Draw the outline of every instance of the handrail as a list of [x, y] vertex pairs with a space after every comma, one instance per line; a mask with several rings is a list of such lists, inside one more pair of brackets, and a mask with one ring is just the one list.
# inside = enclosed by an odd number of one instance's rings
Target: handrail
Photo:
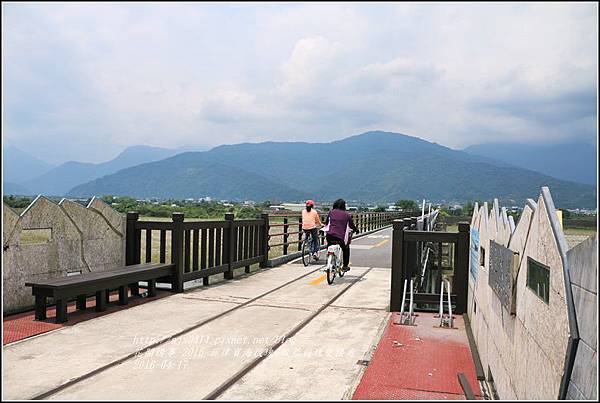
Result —
[[404, 282], [403, 292], [401, 309], [400, 312], [400, 317], [399, 324], [402, 324], [404, 313], [405, 303], [406, 297], [407, 281], [409, 280], [405, 279]]
[[409, 324], [412, 325], [414, 320], [413, 313], [414, 290], [413, 279], [411, 279], [410, 288], [410, 297], [409, 316]]
[[452, 328], [453, 326], [453, 320], [451, 302], [451, 285], [449, 281], [447, 280], [446, 279], [447, 289], [447, 293], [448, 299], [447, 297], [448, 307], [449, 323], [449, 327]]
[[[126, 243], [126, 265], [141, 264], [143, 252], [145, 262], [151, 262], [157, 259], [152, 247], [153, 241], [153, 233], [159, 233], [159, 246], [158, 259], [163, 264], [167, 259], [167, 249], [170, 249], [170, 261], [176, 267], [170, 279], [173, 291], [179, 292], [183, 291], [183, 282], [203, 278], [204, 284], [208, 284], [209, 276], [223, 272], [227, 279], [233, 278], [233, 270], [243, 266], [248, 273], [252, 264], [259, 263], [261, 267], [265, 267], [268, 259], [269, 216], [263, 213], [260, 218], [235, 220], [233, 213], [227, 213], [224, 220], [196, 221], [184, 221], [184, 213], [173, 213], [171, 222], [159, 221], [139, 221], [139, 214], [131, 211], [127, 214]], [[144, 239], [146, 246], [141, 245]], [[141, 237], [144, 230], [145, 236]]]
[[410, 284], [410, 291], [409, 289], [410, 294], [409, 299], [408, 316], [404, 319], [405, 313], [405, 305], [407, 296], [406, 296], [408, 280], [405, 278], [404, 283], [402, 301], [399, 320], [394, 323], [396, 324], [405, 325], [413, 325], [414, 323], [413, 304], [414, 306], [414, 281], [415, 280], [411, 279]]
[[[292, 256], [300, 250], [301, 246], [303, 232], [301, 219], [302, 215], [301, 212], [278, 212], [269, 212], [269, 227], [277, 228], [278, 232], [268, 233], [268, 246], [272, 257], [285, 256]], [[410, 211], [398, 212], [357, 212], [353, 211], [349, 213], [355, 224], [361, 232], [370, 232], [391, 225], [394, 219], [412, 216], [416, 216], [417, 212]], [[321, 220], [324, 221], [327, 213], [319, 213]], [[321, 245], [325, 244], [325, 237], [320, 236]], [[297, 245], [295, 247], [290, 248], [290, 245]]]

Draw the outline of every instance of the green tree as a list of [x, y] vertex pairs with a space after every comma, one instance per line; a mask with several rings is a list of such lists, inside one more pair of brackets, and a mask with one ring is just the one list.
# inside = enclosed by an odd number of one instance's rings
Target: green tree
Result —
[[472, 216], [474, 208], [474, 203], [470, 201], [463, 207], [463, 213], [467, 216]]
[[456, 208], [451, 210], [451, 214], [455, 216], [463, 216], [464, 210], [463, 208]]
[[33, 200], [33, 198], [26, 197], [22, 197], [10, 195], [11, 196], [5, 196], [3, 197], [3, 201], [9, 206], [13, 208], [21, 209], [25, 208], [29, 206]]
[[405, 211], [409, 211], [418, 210], [418, 204], [413, 200], [409, 200], [403, 199], [396, 202], [395, 205]]

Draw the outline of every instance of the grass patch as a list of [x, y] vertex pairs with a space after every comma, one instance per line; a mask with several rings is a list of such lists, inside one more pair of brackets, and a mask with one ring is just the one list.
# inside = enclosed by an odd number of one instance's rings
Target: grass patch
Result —
[[563, 231], [566, 235], [591, 236], [593, 235], [597, 232], [597, 228], [580, 228], [576, 227], [574, 228], [564, 228]]

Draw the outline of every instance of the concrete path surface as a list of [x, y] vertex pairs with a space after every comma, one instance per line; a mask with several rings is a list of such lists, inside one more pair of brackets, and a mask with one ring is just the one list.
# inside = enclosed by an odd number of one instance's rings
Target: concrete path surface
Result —
[[[254, 399], [318, 399], [335, 400], [351, 397], [364, 368], [360, 361], [369, 359], [389, 318], [390, 260], [379, 256], [390, 255], [389, 229], [353, 241], [350, 272], [328, 285], [317, 263], [307, 267], [294, 263], [241, 276], [236, 279], [190, 290], [4, 346], [3, 397], [7, 399], [26, 399], [37, 398], [85, 400], [92, 399], [158, 400], [215, 398], [243, 400]], [[379, 265], [364, 264], [370, 260]]]

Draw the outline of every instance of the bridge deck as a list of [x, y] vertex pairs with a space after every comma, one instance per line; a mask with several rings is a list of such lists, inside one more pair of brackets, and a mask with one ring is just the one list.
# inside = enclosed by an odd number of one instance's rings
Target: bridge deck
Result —
[[453, 329], [439, 327], [439, 320], [433, 313], [419, 313], [415, 321], [416, 326], [397, 325], [393, 323], [400, 316], [396, 313], [390, 319], [385, 332], [379, 343], [372, 360], [354, 394], [353, 400], [465, 400], [465, 394], [459, 382], [457, 374], [464, 373], [476, 398], [481, 399], [481, 394], [462, 316], [455, 316]]
[[[228, 399], [320, 399], [333, 400], [351, 397], [365, 370], [362, 362], [370, 360], [389, 319], [390, 265], [390, 229], [354, 241], [351, 259], [352, 270], [329, 287], [317, 263], [308, 267], [295, 263], [260, 271], [166, 297], [77, 323], [77, 311], [69, 324], [44, 334], [4, 346], [4, 397], [8, 399], [48, 398], [53, 399], [193, 399], [213, 398]], [[367, 265], [369, 261], [388, 264]]]

